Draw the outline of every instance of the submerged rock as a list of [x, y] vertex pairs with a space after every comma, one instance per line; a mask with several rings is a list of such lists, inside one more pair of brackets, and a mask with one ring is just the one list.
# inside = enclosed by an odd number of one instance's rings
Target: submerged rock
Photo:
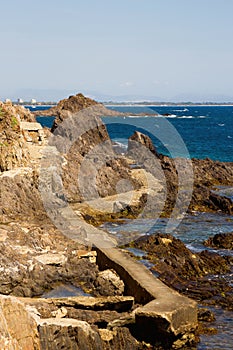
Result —
[[233, 232], [228, 232], [230, 233], [221, 233], [217, 234], [212, 237], [209, 237], [205, 242], [204, 240], [204, 245], [220, 249], [228, 249], [232, 250], [233, 248]]
[[231, 285], [220, 275], [231, 272], [231, 262], [228, 257], [223, 257], [215, 253], [207, 251], [203, 251], [199, 253], [193, 253], [178, 239], [168, 234], [156, 234], [149, 236], [145, 236], [132, 243], [132, 246], [147, 252], [147, 258], [155, 265], [150, 269], [156, 272], [161, 280], [181, 293], [207, 304], [214, 304], [221, 305], [230, 310], [232, 309], [233, 289]]

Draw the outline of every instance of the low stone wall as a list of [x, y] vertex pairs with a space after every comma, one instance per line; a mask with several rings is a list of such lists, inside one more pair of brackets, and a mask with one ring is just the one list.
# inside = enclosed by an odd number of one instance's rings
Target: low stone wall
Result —
[[[112, 268], [120, 275], [125, 284], [125, 294], [134, 296], [135, 301], [145, 305], [135, 310], [136, 324], [143, 324], [144, 335], [149, 341], [153, 334], [161, 334], [178, 340], [185, 336], [187, 339], [197, 327], [197, 307], [196, 302], [186, 297], [182, 296], [164, 284], [151, 273], [145, 266], [134, 260], [126, 253], [117, 248], [103, 249], [97, 248], [97, 263], [101, 269]], [[147, 338], [145, 330], [148, 330]]]

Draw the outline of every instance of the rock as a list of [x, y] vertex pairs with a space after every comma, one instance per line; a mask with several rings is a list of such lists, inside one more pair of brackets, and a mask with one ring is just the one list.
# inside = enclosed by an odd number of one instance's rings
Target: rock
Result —
[[123, 293], [124, 289], [124, 284], [123, 282], [114, 270], [105, 270], [100, 272], [99, 273], [96, 282], [97, 290], [103, 295], [120, 295]]
[[[136, 185], [136, 181], [132, 177], [128, 164], [123, 158], [116, 155], [113, 150], [111, 141], [108, 134], [105, 126], [100, 119], [103, 113], [99, 111], [99, 104], [82, 96], [74, 99], [82, 100], [77, 109], [72, 109], [72, 113], [62, 109], [67, 112], [62, 116], [53, 128], [54, 137], [51, 138], [50, 145], [57, 148], [61, 155], [65, 155], [66, 162], [63, 166], [63, 174], [62, 179], [64, 190], [68, 200], [72, 202], [78, 202], [87, 201], [101, 197], [116, 194], [118, 190], [117, 186], [120, 180], [125, 179]], [[60, 165], [58, 170], [60, 172]]]
[[124, 291], [124, 284], [123, 282], [114, 270], [109, 269], [99, 272], [96, 282], [96, 287], [98, 292], [102, 295], [122, 295]]
[[[178, 184], [178, 180], [183, 179], [187, 177], [186, 171], [187, 167], [183, 158], [172, 159], [168, 157], [157, 153], [150, 138], [148, 136], [138, 132], [136, 132], [129, 138], [129, 150], [128, 155], [135, 160], [138, 164], [159, 179], [165, 178], [162, 183], [166, 194], [166, 200], [163, 213], [164, 216], [169, 216], [171, 213], [176, 203], [179, 188]], [[192, 198], [189, 207], [189, 211], [207, 211], [212, 212], [221, 211], [230, 214], [233, 212], [233, 204], [231, 199], [214, 192], [210, 190], [217, 185], [225, 185], [229, 186], [233, 184], [233, 164], [228, 162], [224, 163], [224, 162], [213, 161], [209, 159], [200, 160], [198, 159], [192, 159], [192, 164], [194, 175], [194, 182], [192, 190]], [[179, 167], [179, 179], [176, 167], [178, 165]], [[180, 209], [182, 205], [183, 198], [180, 204]], [[188, 208], [184, 208], [185, 212]]]
[[91, 263], [88, 259], [80, 259], [77, 255], [72, 252], [81, 250], [82, 246], [74, 242], [72, 242], [64, 236], [50, 224], [42, 226], [39, 222], [38, 225], [27, 224], [22, 221], [20, 225], [14, 224], [0, 225], [1, 232], [3, 232], [6, 239], [0, 243], [0, 293], [28, 297], [42, 295], [44, 292], [52, 289], [59, 284], [72, 284], [78, 287], [82, 286], [85, 290], [90, 291], [94, 289], [94, 283], [97, 277], [98, 269], [95, 263]]
[[0, 217], [4, 215], [4, 217], [11, 221], [15, 219], [20, 217], [25, 219], [37, 217], [40, 221], [47, 220], [45, 212], [38, 188], [38, 174], [35, 172], [31, 172], [29, 168], [28, 171], [21, 174], [16, 168], [15, 172], [7, 173], [0, 174], [0, 200], [1, 204], [0, 211]]
[[103, 350], [102, 342], [99, 334], [91, 328], [91, 327], [87, 322], [78, 320], [71, 319], [48, 318], [50, 319], [43, 319], [39, 321], [39, 332], [41, 345], [42, 349], [50, 350], [59, 349], [83, 349], [92, 350], [90, 349]]
[[210, 310], [203, 308], [199, 308], [198, 313], [198, 320], [204, 322], [214, 322], [216, 319], [214, 314]]
[[32, 316], [28, 313], [24, 305], [15, 298], [3, 296], [1, 294], [0, 299], [0, 348], [6, 350], [23, 350], [32, 349], [39, 350], [41, 349], [40, 345], [39, 336], [36, 323]]
[[146, 344], [146, 346], [144, 342], [139, 342], [136, 336], [135, 335], [133, 336], [130, 330], [126, 327], [117, 327], [112, 330], [112, 331], [104, 329], [105, 330], [99, 330], [101, 338], [102, 338], [103, 342], [103, 350], [113, 349], [116, 350], [128, 349], [133, 350], [147, 349], [150, 345]]
[[57, 254], [47, 253], [48, 254], [43, 254], [38, 256], [37, 255], [35, 259], [44, 265], [51, 265], [60, 266], [64, 265], [67, 261], [67, 257], [65, 255], [61, 254]]
[[89, 108], [93, 106], [98, 106], [98, 116], [118, 116], [122, 114], [118, 111], [115, 111], [111, 109], [107, 109], [104, 105], [84, 96], [83, 94], [79, 93], [80, 94], [70, 96], [66, 99], [64, 99], [58, 102], [57, 106], [56, 106], [44, 111], [36, 111], [32, 113], [36, 116], [37, 115], [54, 116], [56, 117], [54, 123], [52, 127], [52, 133], [56, 128], [70, 113], [73, 114], [78, 112], [81, 110]]
[[208, 238], [205, 242], [204, 240], [204, 245], [220, 249], [228, 249], [232, 250], [233, 248], [233, 232], [228, 232], [230, 233], [223, 233], [217, 234], [212, 237]]
[[76, 252], [78, 253], [77, 254], [80, 259], [87, 259], [92, 263], [96, 263], [96, 259], [97, 253], [96, 251], [88, 251], [80, 250]]
[[127, 207], [127, 203], [122, 202], [120, 201], [116, 201], [115, 203], [114, 201], [113, 208], [113, 212], [116, 213], [121, 212]]
[[217, 254], [205, 250], [199, 253], [193, 253], [178, 239], [169, 234], [153, 234], [155, 235], [141, 237], [131, 245], [148, 253], [146, 258], [155, 265], [150, 269], [156, 272], [161, 280], [181, 293], [198, 300], [203, 300], [207, 303], [219, 304], [228, 309], [232, 308], [231, 304], [233, 295], [233, 288], [228, 284], [224, 278], [218, 277], [214, 278], [209, 276], [229, 273], [231, 269], [231, 262], [227, 257], [223, 257]]
[[67, 316], [68, 312], [66, 308], [64, 307], [59, 308], [58, 310], [54, 311], [51, 312], [52, 316], [56, 318], [63, 318]]
[[[75, 350], [78, 344], [82, 348], [95, 350], [99, 345], [98, 341], [101, 340], [100, 349], [123, 349], [128, 348], [138, 350], [142, 348], [142, 344], [130, 333], [129, 329], [123, 326], [131, 323], [122, 323], [122, 327], [119, 327], [119, 322], [115, 322], [110, 329], [106, 329], [107, 325], [115, 320], [130, 318], [131, 309], [133, 304], [133, 297], [106, 297], [98, 298], [78, 297], [54, 299], [21, 299], [28, 311], [33, 314], [39, 328], [39, 332], [43, 348], [48, 348], [55, 349], [52, 346], [52, 340], [58, 349], [63, 346], [65, 349], [72, 345]], [[94, 337], [98, 345], [92, 345], [91, 339]], [[85, 334], [85, 348], [81, 342]], [[67, 318], [62, 317], [67, 312]], [[61, 312], [62, 308], [66, 312]], [[77, 343], [73, 342], [74, 338]]]
[[[27, 305], [34, 306], [37, 308], [44, 305], [44, 309], [48, 309], [52, 306], [57, 306], [56, 311], [57, 310], [63, 307], [70, 311], [70, 308], [85, 310], [99, 311], [108, 310], [112, 310], [120, 312], [130, 311], [134, 304], [134, 297], [130, 296], [112, 296], [96, 297], [78, 296], [76, 297], [52, 298], [53, 299], [35, 298], [22, 298], [22, 302], [23, 302]], [[42, 315], [43, 317], [43, 313], [39, 310]]]
[[25, 139], [20, 128], [20, 116], [16, 108], [11, 104], [5, 104], [0, 101], [0, 172], [6, 171], [14, 169], [18, 167], [28, 166], [30, 163], [30, 158]]
[[[128, 150], [129, 154], [132, 153], [136, 152], [139, 145], [139, 144], [144, 146], [146, 148], [153, 154], [156, 156], [158, 156], [158, 154], [152, 141], [149, 136], [137, 131], [135, 131], [133, 135], [129, 138], [128, 143]], [[140, 148], [141, 150], [141, 147]]]
[[122, 327], [127, 326], [133, 324], [135, 324], [136, 320], [135, 319], [135, 312], [132, 312], [132, 313], [125, 315], [127, 316], [122, 316], [119, 318], [112, 321], [108, 323], [107, 328], [110, 329], [110, 330], [115, 328], [116, 327]]

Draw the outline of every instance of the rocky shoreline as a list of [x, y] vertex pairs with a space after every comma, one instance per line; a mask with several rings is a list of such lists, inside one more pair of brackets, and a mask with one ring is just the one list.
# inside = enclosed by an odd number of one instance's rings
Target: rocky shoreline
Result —
[[[134, 311], [140, 306], [133, 295], [125, 295], [125, 285], [120, 274], [111, 269], [102, 269], [95, 261], [95, 254], [92, 247], [74, 241], [63, 235], [49, 218], [39, 191], [40, 181], [40, 165], [44, 155], [42, 151], [51, 141], [51, 133], [47, 130], [41, 130], [33, 115], [23, 108], [0, 103], [0, 146], [1, 150], [0, 163], [0, 266], [1, 272], [0, 285], [2, 316], [4, 322], [0, 321], [0, 344], [3, 349], [51, 349], [83, 349], [161, 349], [169, 346], [159, 334], [153, 336], [150, 345], [137, 328]], [[136, 217], [142, 211], [150, 196], [154, 198], [159, 193], [151, 191], [149, 194], [144, 182], [141, 170], [131, 167], [130, 153], [133, 149], [132, 141], [127, 157], [115, 155], [105, 127], [97, 118], [107, 112], [99, 104], [80, 95], [60, 102], [59, 109], [55, 106], [57, 115], [52, 131], [58, 137], [55, 145], [64, 154], [63, 181], [66, 200], [76, 211], [81, 219], [96, 226], [103, 222]], [[137, 240], [132, 243], [135, 247], [145, 250], [154, 265], [153, 269], [167, 285], [182, 293], [207, 305], [216, 303], [231, 310], [232, 300], [232, 288], [218, 279], [212, 283], [208, 282], [208, 274], [216, 274], [229, 271], [233, 264], [232, 259], [208, 253], [192, 254], [182, 243], [171, 236], [158, 235]], [[216, 185], [233, 185], [233, 174], [232, 163], [224, 163], [192, 159], [194, 174], [194, 189], [189, 211], [205, 211], [232, 214], [233, 206], [231, 199], [212, 192]], [[174, 162], [166, 156], [158, 155], [151, 142], [145, 135], [135, 134], [131, 140], [141, 143], [159, 158], [165, 177], [167, 188], [166, 200], [162, 215], [169, 216], [173, 208], [178, 188], [177, 174]], [[111, 198], [112, 207], [105, 210], [91, 209], [91, 202], [96, 200], [96, 194], [88, 190], [87, 175], [92, 172], [88, 162], [82, 169], [86, 156], [96, 157], [96, 152], [90, 153], [100, 144], [104, 144], [104, 151], [96, 161], [101, 165], [97, 176], [98, 202], [102, 198]], [[42, 294], [59, 286], [68, 284], [81, 289], [93, 297], [84, 299], [72, 298], [42, 300]], [[87, 131], [77, 137], [69, 148], [64, 140], [64, 133], [71, 135], [74, 128], [73, 114], [78, 113], [84, 109], [92, 116], [89, 120], [87, 115], [78, 121], [78, 127]], [[169, 347], [184, 348], [195, 348], [195, 344], [198, 339], [197, 332], [192, 328], [192, 337], [172, 339]], [[128, 185], [129, 180], [133, 185], [134, 191], [137, 195], [130, 205], [126, 205], [127, 194], [131, 194], [132, 190]], [[20, 334], [22, 327], [16, 327], [17, 321], [12, 314], [21, 315], [22, 323], [27, 325], [24, 335]], [[151, 165], [141, 161], [146, 164], [142, 171], [151, 174]], [[68, 120], [66, 130], [59, 127], [64, 120]], [[205, 244], [219, 244], [219, 239], [215, 238]], [[229, 234], [229, 242], [225, 249], [231, 249], [232, 234]], [[120, 192], [125, 200], [120, 201], [114, 198]], [[154, 207], [150, 206], [147, 215], [153, 216]], [[115, 187], [122, 178], [124, 180], [120, 189]], [[164, 195], [161, 191], [161, 202]], [[84, 176], [78, 179], [80, 173]]]

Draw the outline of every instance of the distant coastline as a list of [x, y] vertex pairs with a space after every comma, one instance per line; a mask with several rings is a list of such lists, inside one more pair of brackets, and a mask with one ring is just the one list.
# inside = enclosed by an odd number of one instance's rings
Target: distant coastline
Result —
[[[133, 102], [129, 101], [125, 102], [103, 101], [98, 101], [101, 103], [106, 106], [141, 106], [172, 106], [233, 106], [233, 101], [231, 102], [178, 102], [155, 102], [151, 101]], [[35, 106], [39, 106], [43, 107], [48, 106], [52, 106], [50, 107], [57, 105], [58, 102], [52, 101], [47, 101], [49, 102], [44, 101], [40, 102], [32, 103], [25, 101], [24, 103], [20, 103], [16, 102], [11, 102], [15, 105], [30, 106], [30, 107]]]
[[233, 106], [233, 102], [187, 102], [141, 102], [132, 102], [128, 101], [130, 102], [102, 102], [104, 105], [109, 106], [121, 106], [119, 105], [128, 106], [174, 106]]

